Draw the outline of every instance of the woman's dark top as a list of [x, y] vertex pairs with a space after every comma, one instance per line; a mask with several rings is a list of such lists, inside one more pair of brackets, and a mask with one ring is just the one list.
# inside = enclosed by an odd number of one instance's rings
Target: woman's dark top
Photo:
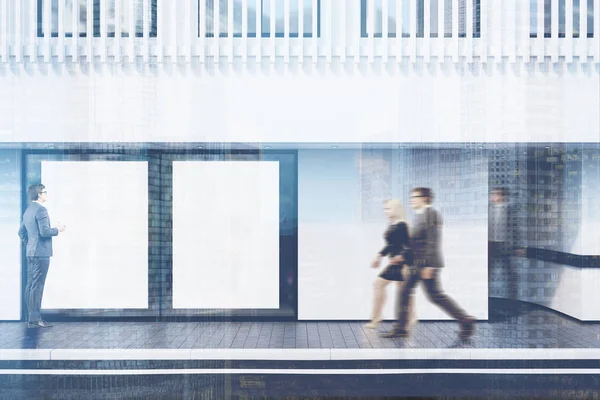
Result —
[[394, 256], [403, 254], [403, 252], [409, 245], [409, 237], [407, 225], [405, 222], [399, 222], [399, 223], [390, 225], [384, 234], [386, 245], [379, 253], [382, 256]]
[[390, 225], [384, 234], [384, 238], [386, 242], [386, 246], [378, 253], [382, 256], [388, 256], [392, 257], [398, 255], [402, 255], [406, 261], [398, 264], [390, 264], [383, 269], [383, 270], [378, 276], [386, 280], [399, 281], [403, 281], [403, 277], [401, 272], [404, 264], [412, 264], [413, 262], [412, 252], [409, 247], [409, 237], [407, 225], [404, 221], [399, 223]]

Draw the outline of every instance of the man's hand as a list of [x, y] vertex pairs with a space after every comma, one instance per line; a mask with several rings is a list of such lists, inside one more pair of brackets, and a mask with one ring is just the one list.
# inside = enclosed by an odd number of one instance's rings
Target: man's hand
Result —
[[381, 257], [380, 255], [376, 255], [378, 256], [373, 260], [370, 267], [375, 269], [379, 267], [381, 259]]
[[405, 266], [404, 266], [401, 271], [401, 274], [404, 280], [407, 281], [409, 278], [411, 274], [411, 267]]
[[435, 269], [430, 267], [425, 267], [427, 268], [423, 268], [421, 272], [421, 278], [424, 280], [432, 279], [435, 273]]
[[64, 232], [66, 228], [66, 225], [62, 224], [59, 221], [57, 224], [57, 228], [59, 232]]
[[393, 264], [399, 264], [404, 261], [404, 259], [402, 255], [398, 255], [390, 258], [390, 263]]

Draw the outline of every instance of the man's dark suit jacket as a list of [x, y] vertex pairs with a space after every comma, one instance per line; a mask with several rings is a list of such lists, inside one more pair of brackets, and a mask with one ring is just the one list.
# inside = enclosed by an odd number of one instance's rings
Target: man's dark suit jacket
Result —
[[[493, 205], [490, 205], [488, 213], [490, 217], [488, 225], [490, 230], [497, 229], [503, 230], [505, 234], [505, 241], [500, 242], [502, 248], [505, 252], [510, 253], [517, 249], [526, 247], [524, 240], [525, 235], [521, 231], [522, 224], [517, 220], [518, 212], [516, 205], [510, 203], [506, 203], [506, 213], [504, 217], [500, 222], [499, 226], [493, 225], [493, 216], [494, 209]], [[491, 242], [492, 237], [488, 238]]]
[[411, 247], [414, 253], [415, 265], [419, 267], [423, 267], [442, 268], [444, 265], [441, 248], [442, 218], [436, 210], [431, 207], [426, 207], [422, 214], [417, 214], [413, 222], [411, 233]]
[[52, 237], [59, 234], [58, 228], [51, 228], [49, 216], [46, 208], [37, 202], [32, 202], [25, 211], [21, 225], [18, 234], [22, 241], [26, 246], [26, 257], [50, 257], [53, 255], [52, 244]]

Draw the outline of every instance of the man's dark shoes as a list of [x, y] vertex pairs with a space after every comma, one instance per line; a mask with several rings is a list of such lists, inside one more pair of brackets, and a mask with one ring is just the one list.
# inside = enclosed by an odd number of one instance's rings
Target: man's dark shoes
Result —
[[475, 319], [472, 317], [466, 317], [460, 324], [460, 331], [459, 335], [460, 339], [464, 340], [470, 338], [475, 332]]
[[33, 322], [35, 323], [29, 322], [27, 325], [28, 328], [48, 328], [53, 326], [53, 325], [47, 322], [43, 321], [39, 321], [37, 322]]
[[389, 332], [381, 335], [382, 338], [405, 338], [409, 336], [409, 335], [408, 331], [404, 330], [393, 330]]

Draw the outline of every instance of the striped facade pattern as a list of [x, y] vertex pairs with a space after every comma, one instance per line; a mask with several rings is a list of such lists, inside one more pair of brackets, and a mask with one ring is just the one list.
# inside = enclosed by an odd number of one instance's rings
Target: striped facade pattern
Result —
[[[598, 63], [600, 59], [600, 5], [584, 0], [536, 0], [472, 1], [406, 0], [408, 7], [390, 7], [388, 1], [322, 0], [228, 0], [212, 1], [184, 0], [173, 2], [166, 0], [127, 0], [118, 8], [113, 0], [0, 0], [0, 63], [47, 62], [51, 60], [80, 62], [98, 59], [102, 62], [132, 62], [138, 58], [145, 62], [189, 62], [195, 58], [201, 63], [214, 59], [231, 62], [235, 60], [266, 59], [273, 62], [281, 57], [284, 62], [315, 63], [323, 57], [327, 61], [358, 62], [380, 59], [385, 62], [464, 62], [537, 61]], [[389, 19], [397, 21], [410, 20], [408, 35], [389, 35]], [[376, 18], [380, 18], [381, 32], [375, 33]], [[251, 11], [249, 3], [260, 6], [261, 12]], [[221, 34], [208, 36], [207, 28]], [[410, 10], [409, 19], [402, 15], [404, 9]], [[365, 23], [367, 35], [361, 35], [361, 27]], [[248, 31], [251, 25], [260, 35]], [[418, 15], [425, 15], [422, 21], [417, 21]], [[262, 29], [266, 20], [270, 29]], [[128, 34], [135, 25], [136, 34]], [[311, 22], [310, 29], [306, 26], [309, 17]], [[249, 15], [255, 18], [250, 26]]]

